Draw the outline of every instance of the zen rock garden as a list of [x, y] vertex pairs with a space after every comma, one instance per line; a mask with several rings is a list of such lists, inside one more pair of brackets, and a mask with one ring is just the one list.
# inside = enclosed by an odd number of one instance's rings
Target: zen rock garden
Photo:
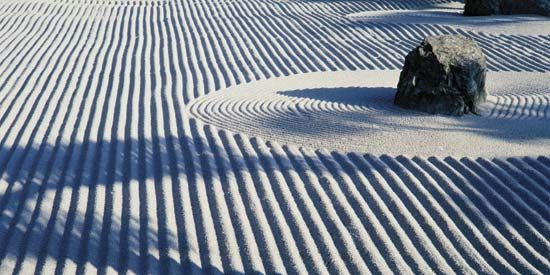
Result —
[[413, 109], [434, 114], [461, 115], [477, 112], [478, 105], [485, 101], [487, 93], [485, 89], [486, 67], [486, 61], [483, 53], [475, 41], [467, 37], [456, 35], [428, 36], [420, 45], [406, 56], [404, 68], [401, 73], [394, 102], [398, 106], [409, 109]]
[[[487, 94], [485, 89], [486, 67], [486, 62], [483, 52], [474, 40], [460, 35], [429, 36], [416, 48], [409, 53], [406, 57], [404, 66], [400, 76], [394, 103], [401, 107], [435, 114], [462, 115], [471, 113], [476, 114], [480, 103], [485, 101]], [[469, 16], [476, 16], [510, 14], [534, 14], [546, 16], [550, 16], [550, 0], [465, 0], [464, 15]]]

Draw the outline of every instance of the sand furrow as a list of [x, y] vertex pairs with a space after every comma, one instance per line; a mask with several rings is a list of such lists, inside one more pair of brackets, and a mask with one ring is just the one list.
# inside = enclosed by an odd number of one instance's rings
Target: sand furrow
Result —
[[[490, 24], [455, 16], [463, 4], [444, 0], [303, 1], [299, 0], [208, 1], [156, 0], [8, 0], [0, 2], [0, 273], [131, 273], [172, 274], [183, 273], [416, 274], [420, 273], [549, 274], [550, 157], [547, 125], [550, 112], [548, 72], [550, 67], [548, 23], [538, 17], [510, 17], [513, 23], [496, 16]], [[394, 107], [391, 102], [404, 56], [426, 35], [462, 34], [477, 40], [487, 57], [489, 98], [480, 115], [461, 118], [436, 117]]]

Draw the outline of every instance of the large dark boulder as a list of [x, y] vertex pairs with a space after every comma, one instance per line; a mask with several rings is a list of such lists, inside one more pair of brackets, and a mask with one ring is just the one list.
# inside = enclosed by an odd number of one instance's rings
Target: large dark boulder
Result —
[[486, 71], [486, 61], [483, 53], [475, 41], [469, 38], [457, 35], [447, 35], [445, 36], [431, 36], [426, 38], [421, 45], [412, 51], [406, 56], [404, 68], [401, 73], [397, 91], [394, 101], [395, 104], [401, 107], [425, 112], [454, 115], [460, 115], [477, 112], [477, 106], [486, 99], [485, 83]]
[[535, 14], [547, 16], [550, 16], [550, 0], [466, 0], [465, 5], [464, 14], [468, 16], [483, 16], [488, 15], [511, 14]]

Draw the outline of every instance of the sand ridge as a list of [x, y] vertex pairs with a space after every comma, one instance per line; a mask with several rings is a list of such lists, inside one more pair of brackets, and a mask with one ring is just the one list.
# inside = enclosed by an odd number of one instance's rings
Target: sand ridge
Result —
[[[354, 97], [330, 103], [331, 95], [309, 100], [308, 94], [278, 95], [279, 101], [229, 101], [222, 113], [210, 98], [235, 87], [235, 99], [244, 94], [237, 89], [267, 81], [332, 72], [399, 71], [406, 53], [428, 34], [465, 34], [477, 40], [487, 55], [490, 71], [500, 73], [547, 73], [550, 69], [548, 35], [513, 35], [473, 31], [447, 25], [353, 21], [347, 16], [362, 12], [431, 9], [451, 1], [441, 0], [374, 0], [370, 1], [266, 0], [9, 0], [0, 2], [0, 274], [54, 273], [247, 274], [454, 274], [549, 274], [550, 159], [545, 151], [502, 158], [456, 155], [428, 156], [334, 151], [250, 133], [224, 130], [225, 125], [208, 124], [198, 115], [230, 113], [234, 105], [246, 119], [287, 108], [282, 118], [332, 110], [334, 117], [349, 110], [380, 113], [385, 105], [357, 106], [349, 103]], [[490, 118], [524, 122], [526, 126], [547, 121], [547, 98], [543, 92], [520, 87], [497, 98]]]

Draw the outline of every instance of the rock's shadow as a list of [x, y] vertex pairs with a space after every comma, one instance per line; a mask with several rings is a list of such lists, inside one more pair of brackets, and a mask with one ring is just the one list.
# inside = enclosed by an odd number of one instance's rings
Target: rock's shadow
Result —
[[372, 103], [382, 104], [391, 107], [393, 98], [395, 92], [395, 88], [383, 87], [377, 87], [373, 88], [367, 87], [342, 87], [340, 88], [325, 88], [309, 89], [278, 92], [279, 95], [282, 95], [297, 98], [305, 98], [327, 102], [360, 106], [375, 106]]
[[[331, 132], [354, 132], [358, 133], [364, 130], [377, 131], [369, 127], [360, 127], [369, 124], [377, 124], [381, 126], [393, 127], [399, 124], [400, 129], [415, 130], [424, 130], [453, 133], [466, 132], [484, 135], [496, 139], [504, 139], [514, 141], [540, 139], [550, 139], [550, 132], [546, 128], [547, 120], [543, 118], [539, 119], [530, 119], [528, 115], [521, 119], [488, 117], [488, 113], [480, 116], [473, 115], [457, 116], [440, 115], [424, 113], [412, 110], [403, 109], [393, 104], [395, 88], [383, 87], [342, 87], [340, 88], [324, 88], [297, 90], [278, 92], [277, 94], [293, 98], [318, 101], [325, 106], [326, 110], [312, 109], [307, 110], [309, 126], [317, 124], [314, 120], [321, 117], [326, 113], [330, 113], [332, 120], [317, 121], [325, 127], [286, 127], [291, 123], [286, 119], [281, 119], [279, 126], [288, 130], [294, 130], [314, 135], [319, 134], [327, 134], [319, 132], [325, 130]], [[529, 112], [529, 110], [519, 110], [526, 106], [511, 106], [506, 112]], [[405, 121], [415, 118], [425, 120], [424, 125], [413, 123], [409, 124]], [[363, 108], [369, 112], [356, 111], [353, 107]], [[546, 105], [537, 107], [544, 109], [550, 108]], [[349, 110], [344, 106], [350, 106]], [[395, 117], [396, 121], [390, 118]], [[340, 104], [341, 108], [336, 107]]]

